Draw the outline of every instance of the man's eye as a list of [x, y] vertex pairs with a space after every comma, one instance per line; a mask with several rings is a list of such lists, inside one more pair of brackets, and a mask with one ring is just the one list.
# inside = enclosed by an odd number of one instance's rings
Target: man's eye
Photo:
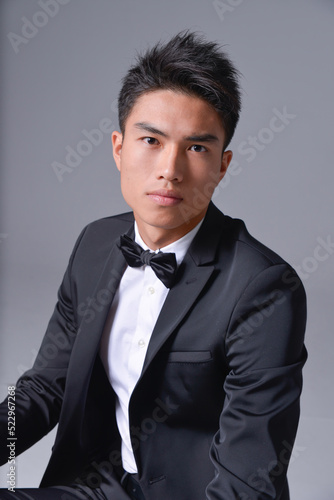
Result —
[[202, 152], [206, 152], [207, 150], [204, 146], [200, 145], [194, 145], [189, 148], [193, 151], [201, 153]]
[[158, 140], [152, 137], [146, 137], [142, 139], [144, 140], [143, 141], [148, 144], [151, 145], [156, 145], [158, 144]]

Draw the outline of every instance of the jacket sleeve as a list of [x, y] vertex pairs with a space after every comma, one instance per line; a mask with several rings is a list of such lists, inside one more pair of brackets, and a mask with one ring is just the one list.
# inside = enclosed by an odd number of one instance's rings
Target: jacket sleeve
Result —
[[235, 307], [230, 319], [226, 339], [226, 356], [229, 368], [224, 387], [226, 395], [223, 410], [221, 414], [219, 430], [214, 437], [211, 448], [211, 458], [215, 467], [215, 477], [207, 487], [206, 496], [207, 500], [261, 500], [286, 498], [286, 473], [297, 429], [299, 417], [299, 402], [302, 385], [302, 368], [306, 359], [306, 351], [303, 343], [306, 319], [306, 302], [304, 289], [293, 269], [284, 264], [276, 264], [263, 271], [247, 286]]
[[43, 437], [56, 425], [58, 421], [62, 403], [67, 370], [73, 344], [75, 340], [77, 328], [73, 303], [74, 288], [71, 281], [71, 272], [76, 253], [85, 230], [83, 230], [76, 243], [61, 285], [58, 292], [58, 300], [32, 369], [25, 372], [18, 380], [15, 391], [15, 435], [8, 435], [8, 400], [3, 401], [0, 405], [0, 466], [8, 460], [8, 438], [15, 438], [15, 452], [16, 456], [23, 452]]

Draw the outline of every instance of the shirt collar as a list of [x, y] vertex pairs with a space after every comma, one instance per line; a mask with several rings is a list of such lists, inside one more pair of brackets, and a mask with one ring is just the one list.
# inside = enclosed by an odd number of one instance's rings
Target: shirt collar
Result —
[[175, 253], [177, 264], [179, 265], [182, 261], [189, 247], [201, 226], [204, 219], [202, 219], [194, 228], [179, 239], [171, 243], [170, 244], [155, 251], [151, 249], [145, 244], [140, 235], [136, 221], [135, 222], [135, 241], [145, 250], [149, 250], [156, 253], [160, 251], [165, 252], [170, 252]]

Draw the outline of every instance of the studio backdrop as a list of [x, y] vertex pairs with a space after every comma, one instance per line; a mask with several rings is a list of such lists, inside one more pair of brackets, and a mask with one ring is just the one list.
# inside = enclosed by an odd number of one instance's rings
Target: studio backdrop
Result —
[[[333, 191], [333, 145], [334, 103], [333, 94], [334, 0], [328, 0], [93, 0], [2, 0], [0, 5], [1, 41], [1, 146], [0, 227], [1, 279], [0, 395], [2, 400], [21, 374], [32, 365], [56, 300], [56, 295], [73, 245], [81, 229], [92, 220], [129, 210], [120, 193], [118, 172], [113, 161], [110, 134], [118, 127], [116, 103], [121, 80], [136, 54], [159, 40], [165, 40], [185, 28], [201, 32], [209, 39], [221, 43], [242, 74], [243, 108], [241, 119], [231, 146], [235, 156], [226, 176], [215, 192], [214, 202], [226, 214], [243, 219], [252, 234], [273, 249], [295, 267], [304, 283], [308, 297], [308, 321], [306, 339], [309, 356], [305, 369], [301, 420], [289, 471], [292, 500], [332, 500], [334, 489], [332, 449], [334, 444], [333, 362], [333, 274], [334, 262]], [[49, 458], [55, 430], [17, 459], [17, 486], [26, 487], [38, 485]], [[0, 468], [0, 487], [7, 487], [9, 469], [7, 464]]]

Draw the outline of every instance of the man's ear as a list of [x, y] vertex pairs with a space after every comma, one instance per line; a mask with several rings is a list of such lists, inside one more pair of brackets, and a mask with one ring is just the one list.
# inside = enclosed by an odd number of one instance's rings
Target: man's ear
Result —
[[114, 130], [111, 136], [111, 137], [113, 149], [113, 156], [117, 167], [120, 172], [121, 169], [121, 153], [122, 149], [123, 135], [119, 132]]
[[220, 179], [219, 178], [220, 182], [224, 176], [231, 161], [233, 156], [233, 152], [230, 150], [223, 152], [222, 163], [221, 161]]

